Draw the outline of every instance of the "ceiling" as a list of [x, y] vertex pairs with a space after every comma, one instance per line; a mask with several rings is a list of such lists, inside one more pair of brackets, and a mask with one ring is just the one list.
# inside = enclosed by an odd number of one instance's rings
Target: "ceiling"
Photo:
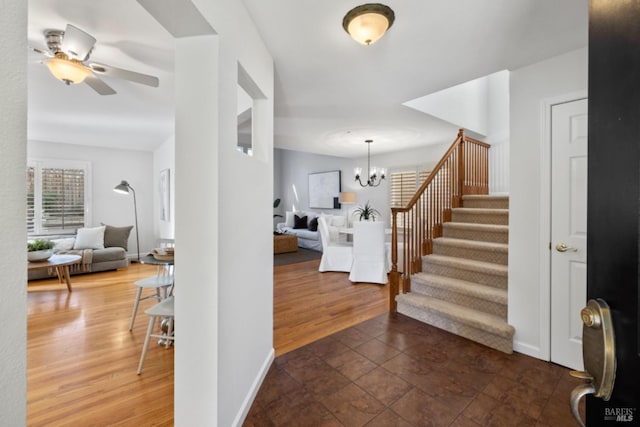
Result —
[[[406, 101], [504, 69], [515, 69], [564, 52], [586, 46], [588, 12], [585, 0], [389, 0], [385, 3], [395, 10], [396, 22], [383, 38], [371, 46], [357, 44], [342, 29], [341, 20], [348, 10], [362, 3], [350, 0], [281, 0], [277, 1], [243, 0], [275, 61], [275, 128], [274, 143], [275, 147], [348, 157], [363, 156], [366, 151], [364, 139], [374, 139], [373, 152], [378, 153], [452, 141], [457, 129], [452, 125], [402, 105]], [[125, 81], [104, 78], [119, 94], [100, 97], [85, 84], [67, 87], [50, 75], [39, 54], [29, 54], [29, 139], [130, 149], [151, 150], [165, 141], [173, 133], [173, 39], [135, 0], [111, 0], [107, 2], [89, 2], [85, 0], [29, 0], [29, 42], [30, 46], [45, 47], [42, 31], [47, 28], [63, 29], [70, 22], [98, 39], [91, 59], [110, 65], [159, 76], [160, 88], [152, 88]]]

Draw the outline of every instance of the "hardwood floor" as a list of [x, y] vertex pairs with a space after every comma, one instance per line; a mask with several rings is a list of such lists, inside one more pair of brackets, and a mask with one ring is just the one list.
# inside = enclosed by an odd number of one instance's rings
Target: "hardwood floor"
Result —
[[[146, 358], [142, 375], [135, 375], [148, 320], [143, 310], [152, 305], [154, 300], [142, 301], [134, 329], [129, 333], [128, 326], [135, 293], [133, 281], [155, 274], [155, 267], [133, 263], [128, 269], [112, 272], [97, 273], [72, 277], [73, 292], [69, 294], [64, 286], [55, 280], [33, 281], [28, 285], [28, 426], [103, 426], [110, 425], [133, 426], [173, 426], [173, 350], [151, 344]], [[277, 356], [386, 312], [388, 295], [386, 287], [370, 284], [350, 284], [345, 273], [318, 273], [319, 260], [274, 267], [274, 344]]]
[[89, 426], [124, 425], [139, 426], [146, 425], [173, 426], [173, 349], [151, 345], [145, 361], [143, 375], [137, 376], [136, 370], [148, 322], [144, 309], [152, 305], [154, 300], [142, 301], [133, 332], [127, 331], [135, 292], [133, 281], [155, 274], [155, 267], [133, 264], [130, 268], [114, 272], [96, 273], [72, 277], [73, 293], [68, 293], [65, 286], [54, 280], [29, 282], [28, 291], [28, 366], [27, 425], [32, 426]]
[[352, 284], [348, 279], [348, 274], [335, 272], [318, 273], [319, 260], [274, 267], [274, 344], [276, 356], [283, 354], [379, 315], [388, 310], [389, 287], [364, 283]]

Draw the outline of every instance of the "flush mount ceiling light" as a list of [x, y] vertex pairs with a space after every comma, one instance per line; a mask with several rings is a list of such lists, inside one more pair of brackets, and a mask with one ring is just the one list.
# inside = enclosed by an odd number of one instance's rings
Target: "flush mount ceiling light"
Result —
[[61, 52], [57, 52], [54, 57], [46, 61], [46, 64], [50, 71], [55, 77], [68, 85], [73, 84], [77, 84], [82, 82], [93, 73], [77, 59], [69, 59], [65, 53]]
[[349, 33], [353, 39], [362, 44], [369, 45], [375, 42], [384, 35], [384, 34], [392, 25], [395, 19], [395, 15], [392, 9], [385, 5], [378, 3], [371, 3], [358, 6], [349, 11], [343, 19], [343, 27], [347, 33]]

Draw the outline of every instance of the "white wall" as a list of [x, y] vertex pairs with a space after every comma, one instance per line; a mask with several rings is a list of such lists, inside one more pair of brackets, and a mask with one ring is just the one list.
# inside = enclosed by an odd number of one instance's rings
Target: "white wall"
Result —
[[[153, 154], [149, 152], [111, 149], [60, 143], [29, 141], [27, 147], [28, 158], [58, 159], [86, 161], [91, 163], [91, 183], [92, 198], [90, 207], [92, 223], [86, 226], [97, 226], [101, 223], [117, 226], [135, 225], [133, 196], [115, 193], [112, 189], [123, 180], [127, 180], [134, 189], [136, 194], [140, 247], [141, 254], [150, 251], [155, 245], [154, 226], [154, 196], [157, 191], [157, 187], [153, 172]], [[134, 228], [129, 236], [128, 253], [130, 257], [136, 257], [136, 236]]]
[[462, 127], [482, 135], [488, 135], [488, 117], [489, 111], [487, 107], [488, 93], [488, 81], [486, 76], [462, 83], [422, 97], [403, 103], [405, 105], [453, 124], [458, 127]]
[[478, 138], [492, 145], [489, 154], [489, 194], [509, 194], [509, 70], [503, 70], [489, 75], [448, 88], [438, 92], [415, 99], [404, 104], [410, 107], [442, 119], [463, 129], [472, 137]]
[[[176, 39], [176, 99], [175, 182], [176, 294], [176, 332], [181, 342], [175, 350], [175, 426], [240, 426], [273, 359], [273, 295], [272, 234], [271, 230], [273, 181], [273, 62], [242, 3], [231, 0], [210, 1], [198, 0], [193, 2], [218, 34]], [[255, 102], [254, 131], [254, 155], [250, 157], [237, 151], [237, 78], [238, 60], [267, 98]]]
[[509, 126], [510, 122], [509, 111], [510, 106], [509, 81], [510, 75], [509, 71], [505, 70], [493, 74], [487, 77], [488, 93], [487, 105], [488, 115], [488, 131], [485, 141], [492, 145], [489, 151], [489, 190], [490, 194], [509, 194]]
[[[154, 236], [157, 238], [164, 238], [171, 239], [175, 238], [174, 230], [175, 226], [175, 138], [173, 135], [153, 152], [153, 177], [154, 181], [153, 196], [153, 210]], [[170, 198], [169, 220], [160, 220], [160, 193], [158, 185], [158, 181], [160, 172], [169, 168], [170, 182], [169, 188]]]
[[26, 187], [25, 183], [27, 124], [27, 39], [27, 2], [20, 0], [6, 0], [0, 3], [0, 26], [3, 30], [3, 41], [0, 45], [0, 55], [5, 61], [0, 69], [0, 151], [0, 198], [2, 205], [0, 212], [0, 222], [3, 227], [3, 248], [0, 266], [3, 276], [0, 298], [0, 337], [3, 344], [0, 349], [0, 426], [21, 426], [26, 424], [26, 319], [27, 315], [26, 292], [26, 228], [25, 224], [26, 210]]
[[543, 182], [548, 182], [548, 177], [542, 176], [542, 171], [548, 169], [549, 156], [543, 150], [542, 103], [547, 99], [574, 92], [587, 90], [587, 48], [574, 51], [513, 71], [511, 76], [510, 179], [509, 283], [509, 323], [515, 327], [514, 350], [548, 360], [549, 344], [549, 278], [542, 273], [548, 251], [541, 242], [545, 241], [541, 224], [549, 221], [547, 212], [541, 212], [541, 206], [549, 203], [541, 198], [544, 193], [548, 193], [548, 189], [542, 188]]
[[[359, 205], [364, 205], [367, 201], [383, 215], [381, 219], [390, 225], [390, 210], [389, 203], [390, 191], [388, 178], [377, 187], [361, 187], [359, 183], [354, 180], [354, 167], [361, 167], [366, 170], [367, 157], [354, 159], [313, 154], [289, 150], [275, 149], [275, 155], [276, 185], [274, 191], [274, 197], [281, 197], [282, 201], [281, 206], [276, 212], [282, 214], [287, 210], [304, 210], [308, 209], [308, 173], [341, 170], [341, 187], [342, 191], [356, 192], [356, 205], [343, 205], [341, 210], [342, 214], [350, 212]], [[442, 144], [426, 146], [416, 149], [372, 155], [371, 160], [371, 166], [385, 167], [389, 173], [393, 172], [413, 170], [430, 170], [440, 159], [457, 136], [452, 134], [451, 140]], [[314, 211], [332, 213], [341, 212], [333, 209], [314, 209]], [[275, 222], [283, 222], [282, 217]]]

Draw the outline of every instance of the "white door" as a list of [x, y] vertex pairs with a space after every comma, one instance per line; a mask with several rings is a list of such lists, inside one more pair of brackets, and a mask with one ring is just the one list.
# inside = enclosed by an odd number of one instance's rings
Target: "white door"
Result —
[[583, 324], [580, 317], [580, 311], [586, 304], [586, 279], [587, 201], [587, 99], [582, 99], [552, 106], [551, 113], [551, 244], [550, 252], [551, 260], [551, 360], [561, 365], [579, 370], [583, 369], [581, 336]]

